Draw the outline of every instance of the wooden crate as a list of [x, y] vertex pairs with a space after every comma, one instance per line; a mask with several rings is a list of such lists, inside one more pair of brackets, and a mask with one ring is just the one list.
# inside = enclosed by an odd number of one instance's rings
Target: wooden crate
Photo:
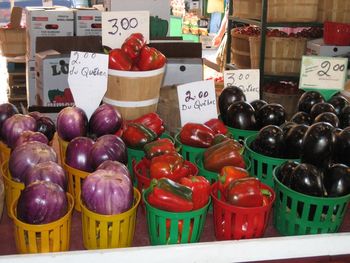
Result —
[[2, 56], [8, 57], [21, 56], [25, 55], [26, 51], [26, 38], [25, 29], [23, 28], [12, 29], [8, 28], [0, 28], [0, 49]]
[[[314, 22], [317, 20], [318, 4], [318, 0], [269, 0], [268, 5], [267, 22]], [[261, 19], [262, 9], [262, 0], [240, 0], [238, 1], [233, 1], [234, 17], [257, 19]]]
[[[265, 74], [272, 75], [294, 76], [300, 74], [301, 62], [302, 57], [305, 53], [307, 40], [306, 38], [296, 38], [274, 37], [267, 37], [266, 40], [265, 52], [264, 69]], [[251, 68], [255, 69], [259, 68], [260, 54], [260, 37], [249, 37], [250, 52], [251, 64]]]
[[348, 0], [319, 0], [318, 11], [318, 21], [323, 23], [323, 22], [327, 21], [343, 23], [350, 23], [350, 1]]

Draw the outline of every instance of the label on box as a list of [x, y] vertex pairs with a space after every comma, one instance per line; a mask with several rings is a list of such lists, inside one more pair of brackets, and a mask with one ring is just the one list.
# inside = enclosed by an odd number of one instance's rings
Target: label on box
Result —
[[71, 89], [76, 106], [82, 108], [85, 112], [88, 118], [89, 119], [94, 111], [99, 105], [107, 89], [108, 71], [108, 55], [84, 52], [72, 51], [70, 56], [69, 69], [68, 82]]
[[303, 56], [302, 59], [299, 88], [302, 89], [321, 89], [336, 90], [340, 90], [344, 89], [345, 82], [347, 74], [347, 68], [348, 60], [347, 58], [333, 57], [306, 56], [305, 56]]
[[234, 70], [224, 71], [224, 87], [235, 86], [241, 88], [244, 93], [246, 97], [246, 101], [249, 102], [260, 98], [260, 73], [259, 69], [243, 69], [241, 70]]
[[187, 122], [204, 123], [210, 119], [218, 117], [217, 113], [216, 100], [215, 87], [214, 80], [207, 80], [203, 81], [200, 81], [183, 84], [178, 86], [177, 90], [179, 105], [181, 124], [183, 127]]
[[122, 12], [115, 11], [111, 12], [102, 12], [102, 45], [112, 48], [120, 48], [125, 39], [133, 33], [142, 33], [145, 38], [147, 43], [149, 42], [150, 20], [150, 11], [124, 11]]

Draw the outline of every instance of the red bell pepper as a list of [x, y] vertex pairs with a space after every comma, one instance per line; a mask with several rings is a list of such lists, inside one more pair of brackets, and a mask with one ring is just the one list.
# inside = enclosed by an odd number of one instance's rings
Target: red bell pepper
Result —
[[166, 61], [165, 55], [161, 53], [161, 52], [154, 48], [150, 47], [146, 45], [141, 50], [137, 64], [140, 69], [140, 70], [144, 71], [153, 70], [163, 67]]
[[129, 57], [133, 62], [139, 55], [141, 50], [145, 45], [146, 43], [144, 36], [140, 33], [133, 33], [126, 39], [125, 40], [121, 47], [121, 48]]
[[249, 173], [244, 169], [239, 167], [231, 166], [224, 166], [220, 171], [219, 175], [218, 176], [218, 186], [219, 190], [223, 193], [225, 192], [225, 190], [232, 180], [233, 181], [242, 178], [249, 177]]
[[176, 149], [173, 142], [170, 139], [166, 138], [159, 138], [159, 139], [149, 143], [145, 144], [144, 149], [145, 155], [147, 159], [152, 159], [153, 157], [165, 154], [165, 153], [176, 152]]
[[223, 134], [215, 134], [214, 138], [211, 145], [212, 146], [219, 143], [223, 141], [226, 141], [230, 139], [233, 139], [232, 135], [229, 133], [225, 135]]
[[152, 190], [148, 196], [148, 200], [149, 204], [159, 209], [172, 212], [182, 212], [191, 211], [193, 208], [192, 194], [192, 190], [189, 188], [173, 181], [167, 178], [162, 178], [158, 180], [153, 179], [150, 186]]
[[125, 130], [123, 131], [122, 138], [128, 147], [139, 149], [143, 148], [145, 144], [155, 140], [157, 136], [152, 130], [148, 128], [144, 125], [139, 123], [127, 123], [126, 126]]
[[238, 206], [243, 207], [258, 207], [263, 206], [266, 202], [264, 196], [271, 196], [271, 193], [266, 189], [261, 189], [261, 183], [258, 178], [252, 177], [243, 178], [231, 181], [227, 187], [224, 193], [226, 199], [228, 203]]
[[219, 119], [214, 118], [204, 123], [204, 124], [209, 127], [217, 134], [222, 134], [224, 135], [228, 133], [228, 130], [225, 124]]
[[204, 158], [203, 163], [204, 161], [204, 168], [207, 170], [219, 173], [223, 166], [234, 166], [238, 167], [245, 168], [245, 162], [241, 154], [243, 147], [240, 143], [232, 139], [230, 139], [217, 144], [212, 146], [205, 150], [203, 154]]
[[172, 153], [167, 153], [159, 156], [153, 157], [150, 164], [150, 177], [152, 178], [159, 179], [164, 177], [172, 180], [177, 181], [181, 178], [191, 174], [191, 169], [185, 163], [185, 161], [181, 155], [176, 152], [170, 152]]
[[164, 122], [157, 113], [152, 112], [144, 115], [134, 120], [131, 122], [140, 123], [146, 126], [150, 129], [152, 130], [159, 136], [165, 131]]
[[209, 181], [204, 177], [202, 176], [198, 176], [190, 175], [186, 177], [182, 177], [179, 181], [179, 183], [188, 187], [192, 189], [193, 208], [195, 210], [203, 207], [208, 203], [211, 190], [211, 186]]
[[128, 71], [130, 70], [132, 66], [132, 62], [131, 60], [125, 53], [122, 49], [117, 48], [115, 49], [110, 50], [109, 55], [109, 69], [120, 70]]
[[206, 125], [197, 123], [186, 123], [181, 129], [179, 134], [179, 138], [182, 144], [183, 144], [194, 147], [206, 148], [210, 146], [211, 145], [215, 135], [214, 131]]

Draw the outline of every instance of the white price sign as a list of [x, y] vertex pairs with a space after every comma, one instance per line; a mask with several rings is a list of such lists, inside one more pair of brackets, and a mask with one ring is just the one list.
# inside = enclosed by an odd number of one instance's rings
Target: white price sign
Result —
[[70, 57], [69, 68], [68, 81], [74, 100], [76, 106], [83, 109], [89, 119], [94, 111], [99, 105], [107, 89], [108, 71], [108, 55], [84, 52], [72, 51]]
[[224, 87], [235, 86], [241, 88], [245, 95], [248, 102], [255, 100], [260, 98], [260, 91], [259, 93], [260, 87], [260, 73], [259, 69], [243, 69], [241, 70], [234, 70], [224, 71]]
[[111, 48], [120, 48], [125, 39], [133, 33], [142, 33], [145, 38], [147, 43], [149, 42], [150, 20], [150, 11], [114, 11], [112, 12], [102, 12], [102, 44]]
[[184, 126], [187, 122], [204, 123], [210, 119], [218, 117], [216, 104], [216, 100], [215, 87], [214, 80], [207, 80], [203, 81], [193, 82], [177, 86], [181, 125]]
[[322, 89], [339, 90], [344, 89], [345, 82], [347, 74], [347, 68], [348, 60], [347, 58], [333, 57], [304, 56], [303, 56], [301, 68], [299, 88], [302, 89]]

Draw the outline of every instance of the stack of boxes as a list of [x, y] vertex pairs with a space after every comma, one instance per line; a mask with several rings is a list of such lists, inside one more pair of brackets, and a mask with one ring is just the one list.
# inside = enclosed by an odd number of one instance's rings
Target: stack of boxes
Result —
[[[26, 65], [26, 81], [28, 106], [38, 105], [41, 106], [65, 106], [71, 104], [71, 102], [62, 101], [62, 97], [68, 86], [67, 80], [68, 76], [68, 72], [69, 54], [61, 54], [57, 51], [51, 50], [37, 53], [36, 42], [38, 37], [53, 37], [66, 36], [70, 37], [77, 36], [101, 36], [101, 11], [94, 9], [71, 9], [63, 7], [52, 7], [48, 8], [38, 7], [26, 7], [27, 42]], [[52, 90], [56, 91], [57, 96], [53, 95]]]

